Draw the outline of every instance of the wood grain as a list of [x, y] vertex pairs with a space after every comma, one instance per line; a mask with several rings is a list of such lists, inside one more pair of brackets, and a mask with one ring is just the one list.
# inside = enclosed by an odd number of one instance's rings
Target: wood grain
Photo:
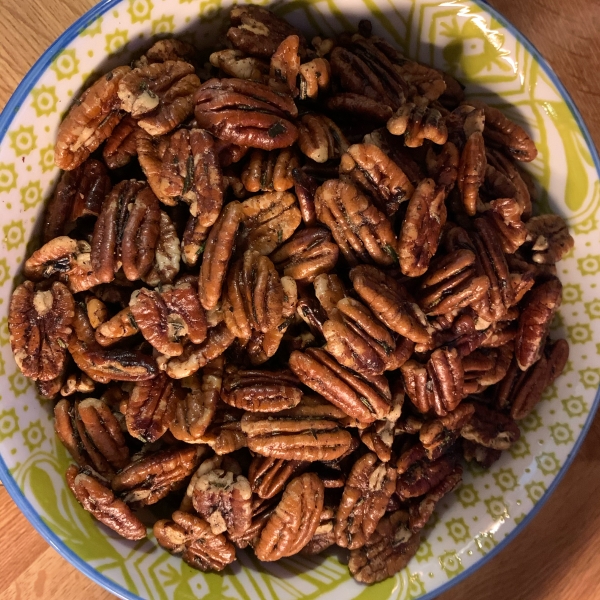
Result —
[[[507, 600], [600, 600], [600, 501], [600, 420], [598, 416], [579, 454], [557, 490], [528, 527], [501, 553], [465, 580], [440, 596], [437, 600]], [[488, 0], [526, 35], [549, 61], [572, 95], [590, 129], [596, 144], [600, 145], [600, 37], [600, 1], [594, 0]], [[106, 600], [113, 597], [78, 572], [43, 541], [15, 506], [4, 489], [0, 488], [0, 588], [1, 600]], [[95, 0], [0, 0], [0, 107], [4, 106], [15, 87], [42, 52], [76, 18], [94, 5]]]

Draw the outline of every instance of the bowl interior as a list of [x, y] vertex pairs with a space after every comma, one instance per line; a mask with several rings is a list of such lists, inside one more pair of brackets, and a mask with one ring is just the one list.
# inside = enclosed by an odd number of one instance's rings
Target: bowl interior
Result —
[[544, 401], [521, 424], [523, 437], [487, 472], [472, 466], [466, 470], [463, 485], [443, 501], [425, 532], [425, 541], [407, 569], [395, 577], [368, 589], [353, 582], [337, 557], [295, 557], [273, 564], [259, 564], [252, 555], [241, 553], [238, 562], [221, 575], [199, 573], [157, 547], [151, 539], [133, 544], [120, 539], [82, 510], [67, 489], [63, 478], [70, 458], [54, 435], [51, 405], [38, 400], [33, 385], [20, 374], [11, 355], [7, 325], [8, 299], [19, 278], [22, 262], [34, 244], [36, 227], [59, 174], [53, 163], [53, 146], [60, 118], [86, 82], [117, 64], [125, 64], [157, 35], [177, 33], [203, 48], [210, 48], [222, 33], [231, 2], [218, 0], [106, 0], [67, 33], [35, 67], [0, 119], [0, 188], [2, 243], [0, 268], [0, 476], [25, 513], [53, 544], [83, 571], [123, 597], [160, 599], [213, 598], [417, 598], [440, 590], [505, 542], [550, 490], [590, 422], [600, 378], [600, 297], [595, 286], [600, 266], [600, 244], [597, 221], [600, 193], [595, 152], [564, 91], [524, 40], [496, 15], [474, 2], [410, 0], [300, 0], [276, 4], [276, 11], [310, 34], [326, 35], [355, 27], [361, 18], [371, 18], [374, 32], [397, 44], [407, 56], [446, 70], [467, 85], [467, 93], [500, 108], [530, 132], [540, 150], [538, 159], [526, 167], [536, 180], [541, 210], [551, 209], [566, 217], [576, 241], [575, 249], [558, 267], [564, 287], [564, 302], [553, 326], [553, 336], [569, 338], [571, 357], [563, 376], [544, 393]]

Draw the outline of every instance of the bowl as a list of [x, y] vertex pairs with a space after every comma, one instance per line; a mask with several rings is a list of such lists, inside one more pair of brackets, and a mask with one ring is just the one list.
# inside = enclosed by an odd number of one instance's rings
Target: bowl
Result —
[[374, 32], [397, 44], [406, 55], [450, 72], [467, 85], [467, 93], [500, 108], [529, 131], [539, 148], [539, 157], [527, 167], [538, 185], [541, 210], [553, 209], [568, 221], [577, 245], [559, 265], [565, 300], [553, 324], [554, 335], [568, 338], [572, 352], [564, 374], [545, 392], [543, 400], [521, 424], [523, 436], [488, 472], [472, 466], [466, 470], [463, 484], [442, 502], [428, 526], [420, 550], [403, 572], [368, 589], [354, 582], [336, 557], [320, 558], [293, 557], [274, 564], [261, 564], [247, 553], [222, 574], [201, 574], [159, 548], [151, 539], [135, 543], [122, 540], [82, 510], [65, 485], [64, 474], [71, 459], [54, 434], [51, 404], [38, 399], [33, 385], [19, 373], [11, 353], [7, 325], [8, 302], [35, 233], [45, 200], [50, 196], [59, 174], [53, 163], [53, 145], [61, 117], [87, 81], [115, 65], [128, 63], [137, 52], [149, 46], [153, 37], [177, 32], [203, 48], [215, 43], [232, 3], [227, 0], [104, 0], [71, 26], [45, 53], [26, 76], [0, 117], [0, 226], [2, 230], [0, 272], [0, 478], [29, 521], [68, 561], [105, 588], [124, 598], [238, 598], [253, 599], [322, 598], [401, 599], [432, 598], [494, 556], [526, 525], [562, 478], [587, 432], [598, 404], [600, 336], [600, 295], [595, 289], [600, 266], [598, 211], [600, 205], [599, 160], [589, 135], [569, 95], [533, 46], [494, 10], [477, 1], [385, 0], [300, 0], [276, 3], [275, 10], [309, 33], [329, 33], [355, 27], [363, 17], [372, 19]]

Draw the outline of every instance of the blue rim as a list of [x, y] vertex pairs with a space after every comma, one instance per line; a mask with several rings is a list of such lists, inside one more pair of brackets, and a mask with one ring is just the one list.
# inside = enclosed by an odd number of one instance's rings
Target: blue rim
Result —
[[[112, 593], [126, 600], [144, 600], [103, 575], [68, 548], [52, 530], [45, 524], [31, 504], [21, 491], [0, 454], [0, 478], [11, 497], [28, 520], [47, 542], [62, 556], [86, 576]], [[25, 99], [40, 77], [47, 69], [57, 54], [97, 18], [124, 0], [101, 0], [98, 4], [72, 24], [44, 53], [27, 74], [17, 88], [0, 115], [0, 144]], [[571, 465], [585, 438], [592, 424], [600, 402], [600, 389], [599, 389], [582, 431], [561, 469], [543, 496], [513, 531], [487, 554], [463, 572], [443, 585], [423, 596], [420, 600], [432, 600], [468, 577], [494, 557], [512, 541], [534, 518], [556, 488]], [[559, 92], [569, 108], [582, 133], [593, 160], [599, 179], [600, 177], [600, 158], [585, 123], [569, 93], [552, 69], [526, 36], [522, 33], [485, 0], [471, 0], [487, 12], [517, 38], [539, 63]]]

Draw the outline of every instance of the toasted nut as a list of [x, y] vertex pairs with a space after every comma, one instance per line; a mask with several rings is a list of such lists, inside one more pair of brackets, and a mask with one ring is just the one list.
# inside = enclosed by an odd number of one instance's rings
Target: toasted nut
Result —
[[307, 462], [294, 460], [289, 461], [270, 457], [255, 456], [252, 461], [249, 468], [248, 478], [253, 492], [261, 498], [267, 499], [272, 498], [282, 491], [291, 477], [296, 474], [299, 474], [308, 464]]
[[232, 77], [236, 78], [264, 83], [268, 80], [269, 68], [268, 63], [252, 56], [247, 56], [243, 51], [232, 49], [226, 49], [211, 53], [209, 58], [211, 65], [222, 70], [226, 74]]
[[298, 143], [301, 150], [307, 157], [318, 163], [323, 163], [329, 160], [339, 158], [348, 148], [348, 143], [341, 129], [330, 119], [324, 115], [308, 113], [302, 117], [300, 121]]
[[327, 91], [330, 85], [331, 69], [329, 62], [325, 58], [319, 57], [299, 66], [299, 72], [300, 77], [299, 88], [300, 99], [316, 99], [320, 91]]
[[542, 264], [554, 264], [562, 259], [574, 246], [574, 240], [570, 234], [566, 222], [559, 215], [540, 215], [530, 218], [525, 225], [527, 233], [526, 241], [533, 244], [531, 248], [533, 252], [532, 258], [535, 263]]
[[477, 206], [479, 199], [479, 189], [483, 183], [485, 175], [487, 162], [483, 135], [479, 132], [475, 132], [468, 139], [462, 152], [459, 165], [458, 174], [458, 187], [462, 195], [464, 206], [468, 215], [472, 216], [476, 214]]
[[461, 429], [461, 436], [466, 439], [473, 441], [488, 448], [499, 450], [507, 450], [520, 436], [520, 431], [513, 418], [498, 411], [491, 409], [480, 403], [474, 403], [475, 411], [470, 421]]
[[133, 316], [129, 307], [124, 309], [100, 325], [95, 332], [95, 340], [102, 346], [109, 346], [120, 341], [122, 339], [136, 334], [139, 330], [138, 326]]
[[387, 122], [387, 128], [390, 133], [397, 136], [404, 135], [404, 142], [407, 147], [414, 148], [422, 146], [425, 140], [430, 140], [434, 143], [440, 145], [445, 144], [448, 138], [448, 132], [441, 113], [437, 109], [428, 107], [426, 104], [417, 104], [410, 102], [400, 107]]
[[272, 89], [285, 93], [291, 93], [292, 96], [298, 96], [298, 89], [296, 85], [300, 64], [299, 47], [300, 49], [300, 39], [298, 35], [293, 34], [286, 37], [279, 45], [271, 57], [270, 62], [270, 68], [269, 85]]
[[268, 152], [256, 148], [250, 154], [249, 160], [241, 175], [241, 180], [246, 190], [250, 192], [269, 191], [283, 192], [294, 186], [293, 171], [299, 167], [298, 155], [294, 150], [287, 148]]

